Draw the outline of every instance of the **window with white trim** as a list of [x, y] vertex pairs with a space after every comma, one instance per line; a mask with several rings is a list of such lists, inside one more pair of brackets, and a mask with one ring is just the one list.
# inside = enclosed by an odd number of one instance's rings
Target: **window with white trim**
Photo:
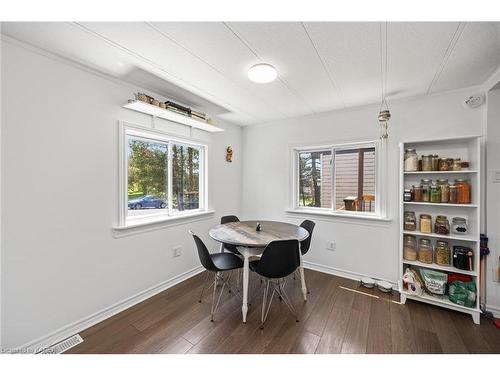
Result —
[[378, 141], [368, 142], [344, 145], [329, 145], [317, 147], [298, 147], [293, 149], [294, 161], [294, 192], [293, 196], [295, 209], [308, 209], [326, 213], [345, 213], [351, 215], [366, 215], [381, 216], [379, 188], [377, 188], [379, 172], [377, 166]]
[[166, 219], [172, 217], [180, 217], [206, 211], [207, 207], [206, 200], [207, 195], [206, 172], [206, 159], [207, 149], [206, 145], [175, 137], [157, 131], [122, 125], [122, 164], [122, 186], [121, 203], [122, 210], [120, 221], [122, 225], [150, 219], [152, 221]]

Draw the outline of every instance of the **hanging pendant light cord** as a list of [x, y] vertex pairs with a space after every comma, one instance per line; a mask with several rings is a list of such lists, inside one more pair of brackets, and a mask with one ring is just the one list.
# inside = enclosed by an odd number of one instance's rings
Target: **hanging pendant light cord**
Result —
[[[381, 112], [385, 104], [387, 111], [389, 108], [386, 99], [387, 76], [388, 72], [388, 47], [387, 49], [388, 35], [387, 30], [388, 26], [388, 22], [385, 22], [385, 30], [383, 29], [384, 24], [380, 22], [380, 59], [381, 81], [381, 103], [380, 110]], [[385, 35], [383, 35], [384, 31], [385, 31]], [[385, 38], [385, 44], [383, 43]], [[385, 52], [384, 49], [384, 44], [385, 46]]]

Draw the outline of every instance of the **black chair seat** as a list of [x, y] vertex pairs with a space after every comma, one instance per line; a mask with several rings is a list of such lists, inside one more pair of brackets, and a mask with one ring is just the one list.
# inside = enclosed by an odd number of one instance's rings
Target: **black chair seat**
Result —
[[224, 243], [223, 245], [225, 250], [227, 250], [235, 254], [240, 255], [242, 254], [240, 253], [235, 245], [229, 244]]
[[258, 265], [260, 261], [261, 260], [256, 260], [249, 262], [249, 269], [254, 272], [257, 272]]
[[240, 258], [233, 254], [229, 253], [216, 253], [210, 255], [215, 266], [218, 270], [223, 271], [231, 270], [243, 267], [243, 262]]

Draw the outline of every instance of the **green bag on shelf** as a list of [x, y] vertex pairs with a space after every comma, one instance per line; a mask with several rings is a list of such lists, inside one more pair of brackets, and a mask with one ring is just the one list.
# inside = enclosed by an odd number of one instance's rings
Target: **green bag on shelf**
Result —
[[476, 301], [476, 286], [475, 282], [464, 282], [456, 280], [452, 282], [449, 286], [449, 300], [459, 305], [467, 307], [475, 307]]

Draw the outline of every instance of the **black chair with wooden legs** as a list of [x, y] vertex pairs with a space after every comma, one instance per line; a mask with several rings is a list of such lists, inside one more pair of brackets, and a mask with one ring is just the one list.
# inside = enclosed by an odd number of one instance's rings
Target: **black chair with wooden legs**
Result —
[[[259, 260], [252, 261], [249, 265], [250, 269], [255, 272], [264, 279], [266, 283], [263, 294], [263, 300], [261, 316], [261, 329], [264, 329], [264, 324], [267, 318], [274, 294], [277, 294], [285, 303], [294, 316], [297, 323], [299, 320], [294, 305], [284, 290], [285, 278], [294, 272], [300, 264], [299, 253], [299, 244], [297, 240], [283, 240], [281, 241], [274, 241], [268, 244]], [[273, 289], [268, 302], [271, 285]]]
[[[207, 271], [207, 274], [205, 282], [203, 286], [199, 301], [201, 302], [208, 278], [212, 271], [214, 275], [214, 280], [209, 288], [213, 286], [213, 291], [211, 311], [211, 322], [220, 302], [225, 286], [231, 291], [231, 287], [229, 283], [231, 274], [226, 277], [224, 276], [224, 272], [235, 270], [243, 267], [243, 261], [237, 256], [231, 253], [218, 253], [210, 254], [207, 248], [201, 239], [191, 231], [189, 232], [193, 237], [196, 244], [200, 261], [203, 266]], [[217, 298], [216, 297], [218, 283], [222, 283], [220, 292]], [[238, 294], [238, 291], [234, 291]]]

